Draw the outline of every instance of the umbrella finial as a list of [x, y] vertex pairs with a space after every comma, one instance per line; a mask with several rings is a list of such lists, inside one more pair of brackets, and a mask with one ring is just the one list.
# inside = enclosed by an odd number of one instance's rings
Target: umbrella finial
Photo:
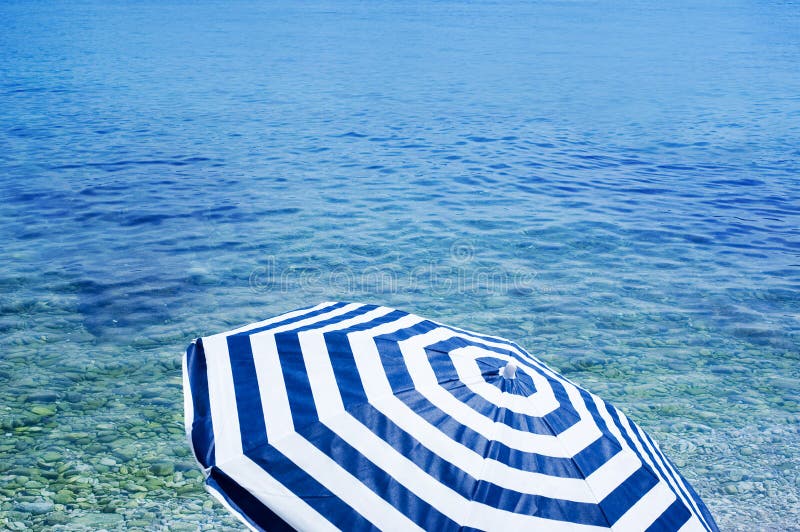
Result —
[[506, 379], [511, 380], [515, 379], [516, 377], [517, 366], [513, 362], [509, 362], [501, 371], [502, 377]]

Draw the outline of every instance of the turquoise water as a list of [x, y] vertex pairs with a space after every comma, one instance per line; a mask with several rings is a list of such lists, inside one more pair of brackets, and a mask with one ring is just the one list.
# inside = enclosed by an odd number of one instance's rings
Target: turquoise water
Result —
[[205, 493], [183, 436], [179, 357], [189, 340], [326, 299], [383, 303], [447, 323], [512, 338], [573, 380], [617, 405], [648, 430], [704, 498], [723, 530], [797, 530], [800, 519], [800, 68], [800, 10], [782, 2], [624, 3], [571, 1], [535, 3], [383, 2], [223, 3], [11, 2], [0, 4], [0, 254], [0, 527], [234, 529], [237, 523]]

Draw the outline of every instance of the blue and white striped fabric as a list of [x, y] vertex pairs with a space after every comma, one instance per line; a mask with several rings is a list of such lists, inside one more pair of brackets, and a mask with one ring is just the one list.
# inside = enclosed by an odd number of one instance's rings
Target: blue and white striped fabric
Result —
[[718, 530], [702, 501], [648, 436], [618, 410], [559, 375], [512, 342], [443, 325], [412, 314], [380, 306], [329, 302], [195, 341], [188, 349], [184, 363], [186, 428], [195, 456], [206, 473], [208, 490], [250, 527], [257, 530], [544, 530], [549, 531]]

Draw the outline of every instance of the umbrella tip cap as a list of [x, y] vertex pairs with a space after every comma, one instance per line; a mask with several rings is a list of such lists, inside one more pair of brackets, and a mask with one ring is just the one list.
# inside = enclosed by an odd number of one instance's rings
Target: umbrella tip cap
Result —
[[503, 378], [511, 380], [516, 378], [517, 366], [513, 362], [509, 362], [506, 366], [502, 368], [501, 373]]

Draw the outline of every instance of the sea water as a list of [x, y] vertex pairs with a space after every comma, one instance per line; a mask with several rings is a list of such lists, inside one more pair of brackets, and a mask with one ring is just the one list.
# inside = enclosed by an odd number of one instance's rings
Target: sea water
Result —
[[0, 528], [101, 528], [226, 529], [239, 525], [206, 494], [183, 434], [180, 357], [190, 340], [324, 300], [362, 301], [393, 306], [440, 321], [513, 339], [562, 373], [618, 406], [649, 431], [702, 496], [724, 530], [788, 530], [800, 523], [800, 177], [800, 10], [789, 2], [325, 2], [27, 2], [8, 0], [0, 8]]

